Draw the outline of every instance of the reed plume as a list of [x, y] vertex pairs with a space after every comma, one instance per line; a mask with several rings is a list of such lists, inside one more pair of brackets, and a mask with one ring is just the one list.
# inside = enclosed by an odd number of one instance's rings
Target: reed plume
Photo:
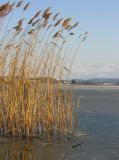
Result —
[[14, 5], [14, 3], [12, 4], [11, 5], [8, 1], [7, 3], [0, 5], [0, 17], [4, 17], [5, 15], [9, 14], [9, 13], [12, 9]]
[[65, 19], [62, 25], [64, 28], [68, 28], [66, 27], [68, 26], [70, 21], [71, 21], [71, 18], [66, 18], [68, 19]]
[[56, 13], [53, 18], [54, 22], [56, 19], [60, 14], [61, 13]]
[[24, 0], [22, 0], [20, 1], [16, 4], [17, 9], [18, 8], [22, 5], [23, 1]]
[[61, 25], [61, 23], [63, 19], [64, 18], [59, 19], [54, 25], [54, 27], [58, 26], [60, 23]]
[[28, 2], [24, 7], [23, 9], [24, 11], [27, 10], [30, 4], [30, 2]]

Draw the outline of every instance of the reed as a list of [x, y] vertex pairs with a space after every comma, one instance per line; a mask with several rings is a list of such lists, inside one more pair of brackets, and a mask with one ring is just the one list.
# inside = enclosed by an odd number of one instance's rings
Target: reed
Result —
[[[67, 134], [72, 133], [73, 129], [73, 123], [76, 116], [74, 118], [74, 110], [72, 96], [69, 92], [64, 89], [63, 88], [61, 81], [64, 75], [69, 74], [69, 68], [67, 68], [71, 66], [66, 66], [67, 62], [71, 62], [70, 56], [68, 57], [66, 56], [69, 50], [65, 50], [70, 42], [68, 37], [73, 35], [72, 31], [70, 32], [73, 28], [78, 27], [78, 23], [71, 25], [71, 18], [64, 19], [64, 21], [62, 17], [58, 20], [59, 12], [53, 15], [50, 10], [50, 7], [41, 12], [42, 11], [37, 11], [32, 18], [28, 19], [30, 20], [24, 18], [19, 20], [16, 25], [12, 26], [12, 27], [8, 25], [8, 21], [11, 14], [15, 16], [16, 10], [22, 7], [24, 17], [29, 8], [30, 3], [24, 4], [23, 6], [24, 1], [20, 1], [15, 5], [8, 2], [0, 5], [0, 28], [1, 26], [0, 35], [0, 135], [12, 136], [31, 137], [46, 137], [50, 141], [54, 137]], [[85, 37], [80, 41], [84, 41], [87, 36], [87, 33], [85, 33]], [[70, 49], [73, 46], [69, 46]], [[73, 55], [76, 53], [72, 53]]]

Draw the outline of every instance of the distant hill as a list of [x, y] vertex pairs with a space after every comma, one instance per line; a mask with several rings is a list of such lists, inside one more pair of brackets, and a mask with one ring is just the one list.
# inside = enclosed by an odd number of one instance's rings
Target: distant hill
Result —
[[99, 84], [103, 84], [107, 85], [105, 84], [109, 85], [107, 84], [114, 85], [119, 85], [119, 79], [109, 78], [94, 78], [85, 80], [81, 79], [72, 79], [71, 82], [73, 84], [96, 84], [94, 85]]

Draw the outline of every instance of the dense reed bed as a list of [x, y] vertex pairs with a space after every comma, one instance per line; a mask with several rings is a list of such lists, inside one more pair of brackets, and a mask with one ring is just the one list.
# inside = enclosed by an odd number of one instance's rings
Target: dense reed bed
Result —
[[[86, 31], [82, 37], [75, 33], [76, 29], [79, 25], [79, 22], [73, 23], [71, 18], [61, 18], [59, 13], [52, 15], [50, 7], [44, 10], [40, 10], [35, 13], [30, 19], [24, 17], [28, 13], [31, 4], [23, 1], [19, 1], [18, 3], [10, 3], [0, 4], [0, 135], [12, 136], [31, 137], [46, 137], [51, 141], [51, 137], [55, 137], [66, 134], [72, 133], [73, 129], [74, 121], [76, 122], [77, 117], [74, 113], [72, 94], [63, 89], [61, 79], [67, 76], [71, 69], [72, 64], [77, 52], [77, 50], [82, 42], [86, 39], [88, 33]], [[19, 12], [21, 18], [18, 20], [16, 20]], [[76, 35], [79, 39], [79, 42], [74, 45], [77, 40]], [[13, 18], [13, 22], [9, 23], [11, 22]]]

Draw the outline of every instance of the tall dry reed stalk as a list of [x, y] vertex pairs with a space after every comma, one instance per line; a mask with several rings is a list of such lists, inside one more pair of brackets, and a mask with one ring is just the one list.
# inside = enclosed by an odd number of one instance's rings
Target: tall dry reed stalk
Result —
[[[67, 48], [73, 48], [69, 45], [73, 38], [68, 38], [74, 36], [73, 29], [78, 26], [78, 22], [72, 25], [71, 18], [63, 19], [65, 18], [59, 18], [59, 13], [52, 16], [50, 9], [50, 7], [41, 12], [41, 11], [36, 12], [33, 17], [28, 20], [24, 18], [20, 19], [15, 26], [8, 25], [8, 21], [11, 14], [15, 16], [17, 11], [23, 7], [22, 10], [23, 12], [24, 17], [29, 7], [30, 3], [24, 4], [24, 1], [20, 1], [16, 4], [14, 3], [12, 4], [8, 2], [0, 5], [0, 74], [0, 135], [28, 137], [47, 137], [50, 142], [51, 137], [55, 137], [66, 134], [71, 133], [73, 129], [73, 123], [75, 118], [73, 112], [73, 102], [72, 97], [70, 93], [63, 89], [61, 81], [65, 73], [69, 72], [69, 68], [64, 64], [68, 64], [72, 63], [70, 56], [68, 56], [69, 52]], [[81, 41], [84, 41], [87, 36], [86, 33]], [[73, 53], [69, 55], [74, 55], [77, 53]]]

